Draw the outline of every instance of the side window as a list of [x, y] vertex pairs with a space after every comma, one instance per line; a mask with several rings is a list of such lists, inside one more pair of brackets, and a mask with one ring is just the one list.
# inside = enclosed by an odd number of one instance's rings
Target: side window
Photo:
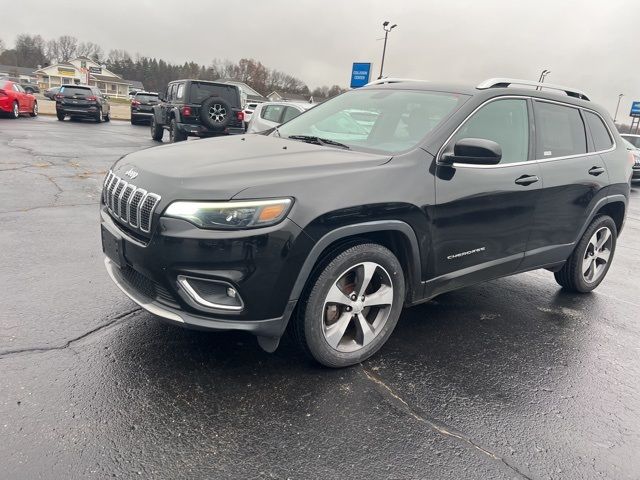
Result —
[[502, 149], [502, 158], [499, 164], [503, 164], [527, 161], [529, 156], [529, 124], [527, 104], [526, 99], [505, 99], [490, 102], [475, 113], [455, 134], [449, 144], [451, 149], [456, 141], [465, 138], [478, 138], [490, 140], [499, 144]]
[[583, 111], [587, 123], [591, 132], [594, 144], [595, 151], [607, 150], [613, 146], [613, 141], [606, 126], [598, 115], [588, 111]]
[[288, 106], [290, 107], [286, 107], [282, 121], [284, 123], [298, 116], [302, 113], [297, 109], [294, 107]]
[[180, 83], [177, 88], [176, 99], [179, 100], [183, 100], [184, 98], [184, 84]]
[[20, 88], [19, 85], [15, 84], [13, 84], [13, 90], [17, 92], [20, 92]]
[[282, 112], [285, 107], [281, 105], [268, 105], [262, 109], [261, 118], [273, 122], [280, 123], [280, 120]]
[[578, 109], [566, 106], [544, 102], [536, 101], [535, 106], [536, 129], [537, 134], [536, 157], [541, 159], [583, 154], [587, 152], [585, 126]]
[[173, 84], [169, 86], [168, 101], [172, 101], [175, 99], [176, 85], [177, 84]]

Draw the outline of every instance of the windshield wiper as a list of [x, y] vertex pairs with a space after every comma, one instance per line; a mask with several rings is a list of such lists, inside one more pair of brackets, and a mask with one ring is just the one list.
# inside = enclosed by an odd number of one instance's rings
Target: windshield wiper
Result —
[[327, 145], [333, 146], [345, 149], [351, 149], [348, 145], [328, 139], [321, 138], [316, 136], [302, 135], [291, 135], [286, 138], [296, 140], [300, 140], [307, 143], [311, 143], [324, 146]]

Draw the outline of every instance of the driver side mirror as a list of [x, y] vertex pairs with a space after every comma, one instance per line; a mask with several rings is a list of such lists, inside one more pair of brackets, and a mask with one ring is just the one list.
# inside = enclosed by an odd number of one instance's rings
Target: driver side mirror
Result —
[[495, 165], [499, 163], [502, 157], [502, 150], [499, 144], [491, 140], [475, 138], [464, 138], [459, 140], [454, 144], [453, 151], [445, 153], [441, 156], [440, 163], [446, 165], [451, 165], [455, 163], [478, 165]]

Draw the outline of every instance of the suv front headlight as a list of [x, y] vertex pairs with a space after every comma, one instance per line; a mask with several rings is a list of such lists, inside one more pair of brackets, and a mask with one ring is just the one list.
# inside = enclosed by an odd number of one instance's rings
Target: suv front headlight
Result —
[[263, 227], [276, 224], [284, 219], [289, 211], [293, 202], [290, 198], [279, 199], [219, 202], [204, 202], [178, 201], [170, 204], [164, 213], [164, 216], [183, 219], [188, 221], [201, 228], [216, 229], [237, 229]]

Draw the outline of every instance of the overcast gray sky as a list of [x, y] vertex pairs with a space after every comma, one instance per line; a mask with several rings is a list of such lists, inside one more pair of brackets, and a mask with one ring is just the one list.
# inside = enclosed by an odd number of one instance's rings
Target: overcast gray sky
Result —
[[113, 47], [177, 62], [188, 60], [209, 64], [213, 58], [256, 58], [266, 65], [300, 77], [311, 87], [336, 83], [347, 87], [352, 61], [372, 61], [377, 75], [382, 47], [382, 21], [387, 19], [399, 25], [390, 35], [385, 66], [385, 75], [474, 84], [491, 77], [502, 76], [537, 79], [542, 68], [551, 69], [547, 82], [571, 86], [584, 90], [613, 113], [619, 92], [625, 94], [619, 116], [627, 118], [631, 99], [640, 100], [640, 76], [637, 23], [640, 16], [640, 0], [290, 0], [194, 0], [179, 2], [160, 0], [101, 0], [64, 1], [20, 0], [11, 2], [14, 14], [11, 21], [3, 21], [0, 36], [9, 47], [18, 33], [38, 33], [47, 39], [67, 34], [100, 44], [107, 53]]

